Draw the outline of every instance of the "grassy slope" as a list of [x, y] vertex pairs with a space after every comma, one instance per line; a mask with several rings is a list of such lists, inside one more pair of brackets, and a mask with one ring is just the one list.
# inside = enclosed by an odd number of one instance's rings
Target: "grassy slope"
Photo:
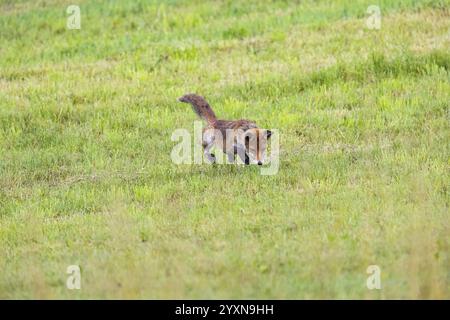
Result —
[[[0, 1], [0, 298], [449, 298], [449, 147], [448, 110], [450, 98], [450, 14], [448, 1], [379, 1], [383, 16], [381, 31], [365, 29], [365, 10], [373, 1], [270, 2], [246, 1], [235, 5], [230, 1], [169, 1], [164, 3], [81, 1], [82, 30], [65, 30], [67, 1]], [[193, 112], [175, 98], [193, 90], [207, 96], [218, 114], [226, 118], [251, 118], [267, 128], [280, 128], [283, 157], [279, 175], [261, 177], [257, 168], [194, 166], [176, 166], [170, 161], [171, 133], [175, 128], [192, 128]], [[70, 291], [65, 288], [66, 266], [78, 263], [82, 269], [82, 291]], [[378, 264], [382, 271], [382, 290], [370, 291], [365, 287], [367, 265]]]

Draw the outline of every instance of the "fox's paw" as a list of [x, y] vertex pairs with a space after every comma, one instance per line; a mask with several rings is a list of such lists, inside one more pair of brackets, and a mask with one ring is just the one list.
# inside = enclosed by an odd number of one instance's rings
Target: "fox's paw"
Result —
[[212, 164], [216, 164], [216, 159], [215, 154], [211, 153], [210, 156], [210, 161]]
[[246, 153], [245, 158], [245, 165], [249, 165], [250, 163], [250, 159], [248, 155]]

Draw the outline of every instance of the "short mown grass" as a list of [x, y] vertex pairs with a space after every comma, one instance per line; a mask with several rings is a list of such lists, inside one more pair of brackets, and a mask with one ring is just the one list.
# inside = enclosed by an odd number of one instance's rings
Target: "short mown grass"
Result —
[[[449, 140], [450, 68], [450, 2], [443, 1], [222, 1], [77, 1], [81, 9], [81, 30], [66, 29], [68, 1], [0, 1], [0, 298], [148, 298], [186, 298], [383, 299], [450, 298]], [[170, 160], [172, 131], [181, 127], [193, 131], [194, 112], [176, 99], [188, 91], [205, 95], [219, 116], [226, 119], [248, 118], [267, 128], [279, 129], [281, 146], [279, 174], [262, 176], [258, 168], [226, 165], [176, 165]], [[66, 267], [79, 264], [82, 271], [82, 290], [66, 289]], [[366, 23], [368, 5], [379, 5], [382, 15], [381, 30], [368, 30]], [[380, 266], [382, 290], [367, 290], [367, 266]]]

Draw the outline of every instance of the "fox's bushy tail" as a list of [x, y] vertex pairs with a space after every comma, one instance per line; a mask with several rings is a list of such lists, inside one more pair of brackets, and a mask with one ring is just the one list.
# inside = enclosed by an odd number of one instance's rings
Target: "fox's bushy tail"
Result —
[[177, 99], [181, 102], [183, 102], [191, 104], [195, 113], [200, 117], [205, 120], [211, 125], [215, 125], [217, 120], [216, 116], [214, 112], [206, 100], [201, 96], [194, 94], [187, 94]]

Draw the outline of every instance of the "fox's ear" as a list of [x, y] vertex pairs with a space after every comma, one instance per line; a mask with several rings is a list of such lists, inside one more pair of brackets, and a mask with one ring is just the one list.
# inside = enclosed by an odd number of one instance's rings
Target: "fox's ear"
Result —
[[268, 140], [270, 138], [272, 134], [272, 131], [270, 130], [266, 130], [266, 136]]

